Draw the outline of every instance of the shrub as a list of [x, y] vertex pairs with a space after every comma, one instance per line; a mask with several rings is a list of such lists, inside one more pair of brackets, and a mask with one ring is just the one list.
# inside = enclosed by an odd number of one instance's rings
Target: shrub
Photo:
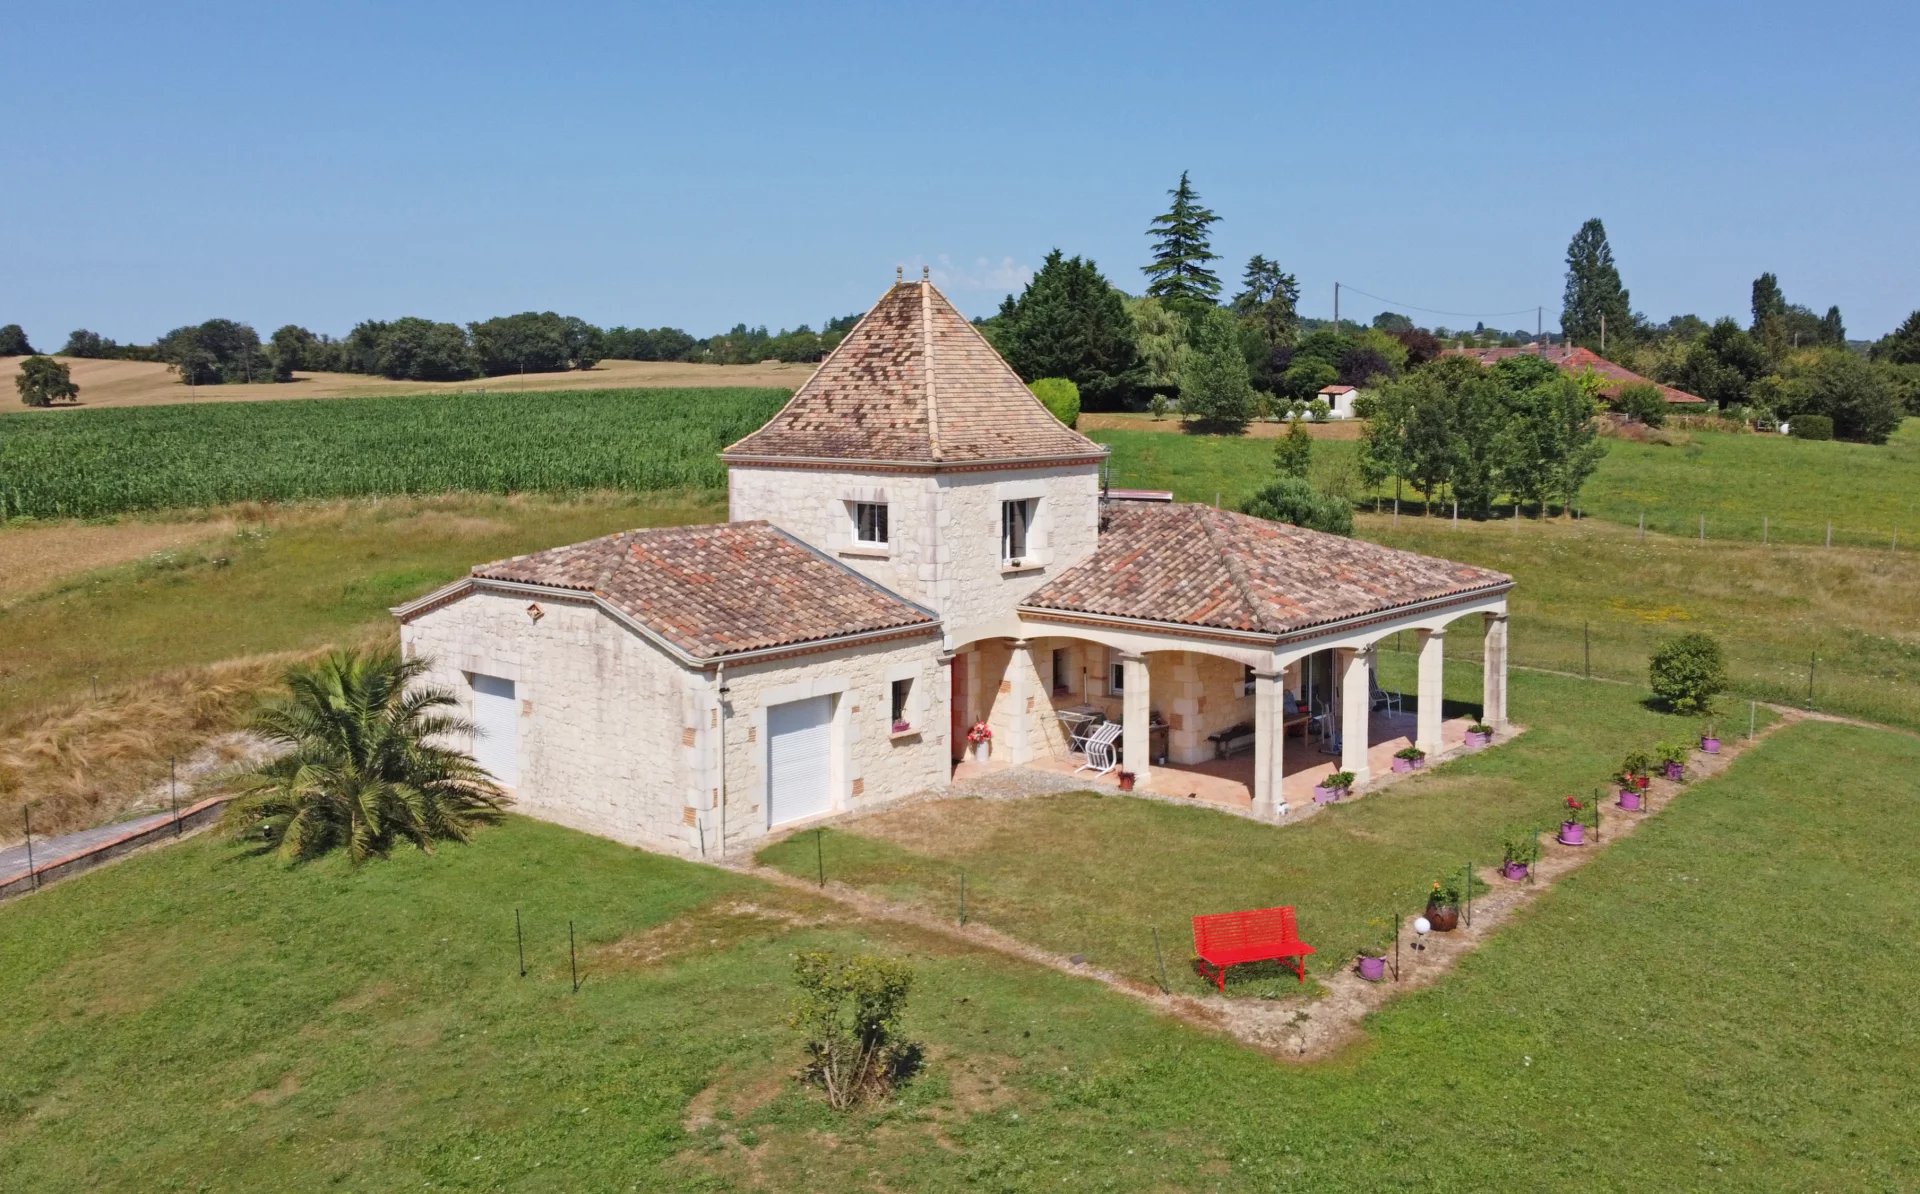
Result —
[[1346, 499], [1319, 493], [1308, 481], [1298, 477], [1280, 477], [1253, 495], [1242, 508], [1245, 513], [1326, 533], [1351, 536], [1353, 531], [1353, 507]]
[[1295, 418], [1290, 421], [1288, 433], [1278, 441], [1275, 451], [1276, 468], [1282, 476], [1305, 478], [1310, 474], [1313, 454], [1313, 439], [1299, 419]]
[[1634, 383], [1623, 388], [1613, 404], [1616, 410], [1650, 427], [1658, 427], [1664, 424], [1669, 411], [1665, 396], [1657, 386], [1646, 383]]
[[1028, 384], [1029, 388], [1054, 416], [1068, 427], [1076, 427], [1081, 408], [1079, 388], [1074, 382], [1065, 378], [1052, 377], [1038, 379]]
[[1796, 414], [1789, 418], [1789, 433], [1792, 438], [1823, 441], [1832, 440], [1834, 436], [1834, 422], [1830, 416], [1807, 414]]
[[1170, 403], [1166, 396], [1160, 393], [1153, 394], [1149, 403], [1149, 409], [1153, 419], [1158, 420], [1163, 419], [1170, 410]]
[[913, 978], [911, 968], [899, 961], [870, 955], [844, 956], [813, 950], [795, 957], [795, 978], [799, 987], [787, 1023], [802, 1034], [808, 1059], [802, 1078], [824, 1090], [831, 1106], [842, 1111], [883, 1094], [918, 1068], [920, 1047], [896, 1038]]
[[1710, 711], [1714, 698], [1728, 687], [1723, 650], [1714, 638], [1698, 632], [1667, 638], [1654, 652], [1650, 661], [1650, 684], [1655, 697], [1673, 711], [1685, 714], [1698, 714]]
[[1325, 399], [1316, 397], [1308, 405], [1308, 411], [1313, 422], [1320, 423], [1329, 421], [1331, 411], [1331, 406]]

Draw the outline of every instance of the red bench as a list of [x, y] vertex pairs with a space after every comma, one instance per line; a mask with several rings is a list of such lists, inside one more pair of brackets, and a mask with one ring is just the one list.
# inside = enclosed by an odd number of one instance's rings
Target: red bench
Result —
[[1196, 916], [1192, 918], [1195, 950], [1202, 964], [1201, 969], [1224, 994], [1225, 971], [1233, 965], [1257, 961], [1290, 959], [1298, 980], [1304, 983], [1304, 957], [1317, 951], [1299, 939], [1293, 906]]

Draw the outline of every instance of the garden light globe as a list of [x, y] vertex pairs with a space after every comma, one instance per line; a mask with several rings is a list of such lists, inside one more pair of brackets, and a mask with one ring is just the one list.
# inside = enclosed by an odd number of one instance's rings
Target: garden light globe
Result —
[[1416, 918], [1413, 923], [1413, 928], [1417, 934], [1423, 935], [1429, 932], [1431, 928], [1431, 923], [1426, 917], [1422, 916]]

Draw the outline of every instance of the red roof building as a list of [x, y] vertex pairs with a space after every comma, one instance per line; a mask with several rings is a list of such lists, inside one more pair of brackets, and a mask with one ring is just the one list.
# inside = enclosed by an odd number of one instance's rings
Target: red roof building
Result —
[[1628, 385], [1643, 384], [1655, 386], [1671, 405], [1706, 405], [1706, 400], [1690, 393], [1651, 380], [1611, 361], [1586, 348], [1536, 344], [1524, 347], [1478, 348], [1453, 348], [1444, 350], [1442, 355], [1470, 357], [1487, 366], [1512, 357], [1528, 355], [1538, 356], [1570, 374], [1578, 375], [1590, 370], [1609, 380], [1610, 384], [1600, 390], [1602, 397], [1612, 400]]

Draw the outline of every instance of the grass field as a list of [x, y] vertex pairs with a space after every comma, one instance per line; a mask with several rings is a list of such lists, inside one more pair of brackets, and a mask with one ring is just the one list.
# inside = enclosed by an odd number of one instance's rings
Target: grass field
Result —
[[[1697, 538], [1701, 514], [1707, 517], [1707, 539], [1824, 545], [1827, 520], [1834, 521], [1834, 544], [1885, 549], [1897, 539], [1903, 550], [1920, 550], [1920, 496], [1913, 479], [1920, 474], [1920, 419], [1908, 419], [1887, 446], [1792, 440], [1786, 437], [1709, 432], [1679, 432], [1673, 445], [1607, 438], [1607, 455], [1581, 495], [1582, 514], [1636, 527], [1643, 512], [1650, 530]], [[1115, 486], [1172, 489], [1178, 499], [1237, 506], [1273, 476], [1272, 438], [1191, 435], [1179, 432], [1177, 422], [1129, 418], [1128, 424], [1089, 430], [1090, 436], [1112, 448], [1112, 482]], [[1355, 468], [1356, 441], [1316, 437], [1316, 475]], [[1402, 510], [1417, 510], [1420, 498], [1408, 485]], [[1362, 492], [1356, 471], [1351, 478], [1355, 492]]]
[[141, 510], [212, 506], [235, 502], [464, 491], [498, 493], [723, 488], [726, 476], [716, 452], [763, 423], [785, 401], [785, 391], [764, 389], [634, 390], [374, 398], [322, 403], [242, 403], [121, 410], [34, 413], [8, 422], [0, 450], [0, 516], [88, 518]]
[[[1646, 710], [1633, 690], [1520, 672], [1510, 680], [1514, 717], [1530, 731], [1513, 745], [1463, 757], [1355, 803], [1331, 807], [1299, 825], [1271, 825], [1198, 808], [1087, 793], [1024, 801], [948, 800], [888, 811], [827, 830], [820, 848], [828, 877], [945, 915], [957, 915], [958, 874], [967, 872], [969, 918], [1145, 983], [1155, 978], [1152, 929], [1180, 950], [1189, 938], [1188, 919], [1196, 913], [1290, 903], [1306, 910], [1303, 934], [1320, 950], [1308, 967], [1322, 973], [1348, 968], [1357, 949], [1391, 938], [1394, 913], [1416, 914], [1433, 882], [1474, 862], [1476, 869], [1497, 864], [1508, 831], [1557, 827], [1566, 793], [1589, 794], [1605, 783], [1628, 751], [1691, 735], [1697, 722]], [[805, 833], [764, 849], [760, 860], [803, 877], [816, 874], [815, 842]], [[1448, 666], [1448, 699], [1478, 704], [1479, 669]], [[1253, 995], [1291, 994], [1295, 978], [1288, 974], [1232, 986]], [[1200, 994], [1208, 985], [1189, 970], [1174, 974], [1175, 989]]]
[[[336, 860], [290, 871], [204, 840], [134, 859], [1, 909], [0, 1142], [10, 1187], [118, 1190], [360, 1188], [1027, 1190], [1304, 1189], [1908, 1189], [1920, 1181], [1908, 1103], [1920, 1023], [1906, 1012], [1920, 922], [1920, 869], [1906, 837], [1885, 832], [1920, 799], [1920, 743], [1882, 732], [1812, 724], [1782, 732], [1547, 894], [1437, 986], [1403, 997], [1369, 1020], [1363, 1048], [1311, 1068], [1282, 1065], [1081, 981], [879, 926], [753, 882], [517, 819], [468, 846], [350, 869]], [[792, 1082], [798, 1045], [779, 1022], [795, 949], [870, 948], [908, 959], [918, 975], [905, 1027], [928, 1047], [928, 1069], [889, 1106], [840, 1118]], [[1807, 785], [1839, 757], [1872, 783]], [[584, 984], [570, 991], [567, 920], [579, 930]], [[527, 923], [529, 977], [517, 976], [514, 908]]]
[[[187, 388], [163, 363], [96, 360], [61, 357], [81, 391], [77, 409], [437, 393], [522, 392], [615, 388], [766, 387], [795, 389], [811, 375], [815, 365], [766, 362], [749, 365], [713, 365], [673, 362], [603, 361], [592, 370], [507, 376], [442, 383], [392, 380], [361, 374], [300, 372], [288, 383], [259, 382]], [[13, 378], [23, 358], [0, 358], [0, 413], [28, 410], [16, 401]]]

